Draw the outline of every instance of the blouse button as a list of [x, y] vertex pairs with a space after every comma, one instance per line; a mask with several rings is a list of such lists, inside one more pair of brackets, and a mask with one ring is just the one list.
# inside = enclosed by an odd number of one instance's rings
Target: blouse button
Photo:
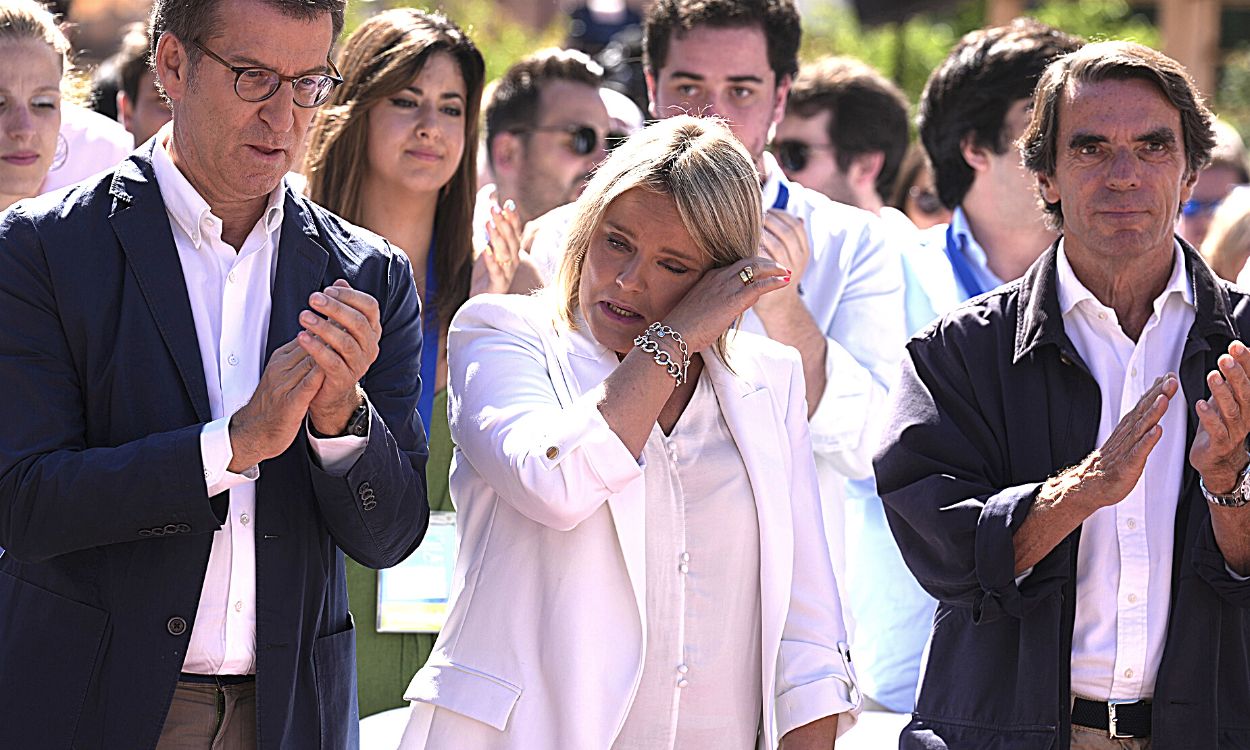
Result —
[[552, 446], [547, 449], [545, 454], [548, 459], [554, 460], [559, 454], [559, 450], [556, 446]]

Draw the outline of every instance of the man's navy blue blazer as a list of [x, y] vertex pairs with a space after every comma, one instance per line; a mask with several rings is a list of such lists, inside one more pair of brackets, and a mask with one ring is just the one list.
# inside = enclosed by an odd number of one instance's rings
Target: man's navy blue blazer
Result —
[[[114, 170], [72, 188], [18, 204], [0, 216], [0, 548], [0, 717], [0, 748], [154, 748], [186, 654], [212, 540], [227, 515], [228, 492], [208, 498], [200, 446], [200, 430], [211, 417], [194, 322], [173, 236], [151, 163], [152, 140]], [[345, 748], [357, 743], [354, 640], [344, 577], [343, 552], [373, 568], [394, 565], [416, 548], [428, 524], [425, 433], [417, 414], [421, 341], [419, 304], [406, 257], [383, 240], [348, 224], [287, 188], [265, 357], [295, 336], [310, 294], [341, 278], [378, 299], [383, 327], [379, 356], [362, 381], [373, 412], [367, 449], [344, 477], [321, 471], [302, 433], [283, 454], [260, 465], [255, 514], [258, 743], [260, 748]]]

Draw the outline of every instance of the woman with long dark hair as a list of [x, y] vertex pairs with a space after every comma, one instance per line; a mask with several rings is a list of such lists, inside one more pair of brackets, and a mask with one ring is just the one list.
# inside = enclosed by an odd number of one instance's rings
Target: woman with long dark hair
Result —
[[[472, 213], [475, 194], [479, 107], [484, 79], [484, 60], [472, 41], [452, 22], [440, 15], [399, 7], [373, 16], [353, 32], [343, 47], [337, 64], [344, 81], [313, 122], [304, 167], [310, 197], [339, 215], [386, 238], [408, 256], [424, 309], [420, 412], [429, 433], [428, 496], [432, 510], [452, 510], [447, 487], [451, 451], [446, 402], [446, 328], [453, 314], [473, 293], [508, 291], [517, 269], [520, 228], [514, 207], [495, 208], [488, 247], [475, 250], [472, 241]], [[352, 609], [357, 618], [360, 703], [363, 715], [400, 705], [407, 677], [426, 660], [434, 637], [426, 634], [380, 634], [375, 631], [377, 580], [375, 572], [349, 562], [347, 567]]]

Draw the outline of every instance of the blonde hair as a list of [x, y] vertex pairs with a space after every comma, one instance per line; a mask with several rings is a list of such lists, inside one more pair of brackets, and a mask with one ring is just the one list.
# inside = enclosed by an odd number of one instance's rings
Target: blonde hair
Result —
[[1216, 274], [1226, 280], [1235, 282], [1250, 254], [1250, 189], [1240, 188], [1234, 190], [1221, 204], [1216, 211], [1201, 247], [1201, 253]]
[[[686, 230], [713, 269], [726, 266], [758, 254], [763, 214], [759, 176], [749, 155], [724, 123], [714, 118], [699, 118], [683, 115], [656, 122], [630, 137], [599, 166], [577, 204], [553, 290], [559, 303], [558, 318], [570, 328], [576, 326], [583, 261], [609, 204], [629, 190], [643, 189], [671, 197]], [[728, 331], [718, 339], [713, 350], [724, 361]]]
[[62, 58], [62, 73], [61, 90], [64, 99], [78, 103], [85, 103], [89, 94], [89, 84], [84, 77], [73, 73], [72, 47], [53, 14], [42, 5], [34, 0], [0, 0], [0, 43], [32, 40], [46, 44]]

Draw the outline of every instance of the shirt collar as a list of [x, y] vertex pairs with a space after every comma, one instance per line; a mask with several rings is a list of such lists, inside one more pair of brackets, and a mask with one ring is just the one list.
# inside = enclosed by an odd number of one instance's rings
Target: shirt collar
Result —
[[[211, 230], [215, 236], [220, 237], [222, 225], [220, 219], [212, 213], [209, 205], [173, 162], [168, 150], [169, 143], [172, 136], [172, 123], [168, 123], [157, 133], [152, 160], [156, 181], [169, 216], [187, 234], [196, 250], [204, 243], [204, 232]], [[269, 194], [267, 206], [261, 218], [266, 233], [271, 234], [281, 226], [284, 216], [285, 185], [283, 181]]]
[[988, 258], [985, 251], [973, 234], [966, 215], [961, 206], [957, 206], [952, 213], [950, 228], [953, 235], [964, 240], [964, 247], [970, 260], [979, 268], [988, 270]]
[[[1077, 277], [1067, 257], [1063, 238], [1059, 239], [1056, 264], [1059, 308], [1065, 319], [1077, 306], [1090, 301], [1101, 309], [1106, 307]], [[1192, 307], [1194, 303], [1193, 288], [1188, 279], [1183, 252], [1178, 242], [1174, 241], [1172, 272], [1162, 293], [1154, 300], [1153, 307], [1155, 313], [1159, 314], [1164, 304], [1174, 295], [1179, 295], [1183, 302]]]
[[785, 184], [788, 188], [791, 184], [785, 176], [774, 156], [766, 150], [763, 154], [764, 176], [765, 180], [762, 189], [762, 203], [766, 210], [775, 203], [781, 185]]

